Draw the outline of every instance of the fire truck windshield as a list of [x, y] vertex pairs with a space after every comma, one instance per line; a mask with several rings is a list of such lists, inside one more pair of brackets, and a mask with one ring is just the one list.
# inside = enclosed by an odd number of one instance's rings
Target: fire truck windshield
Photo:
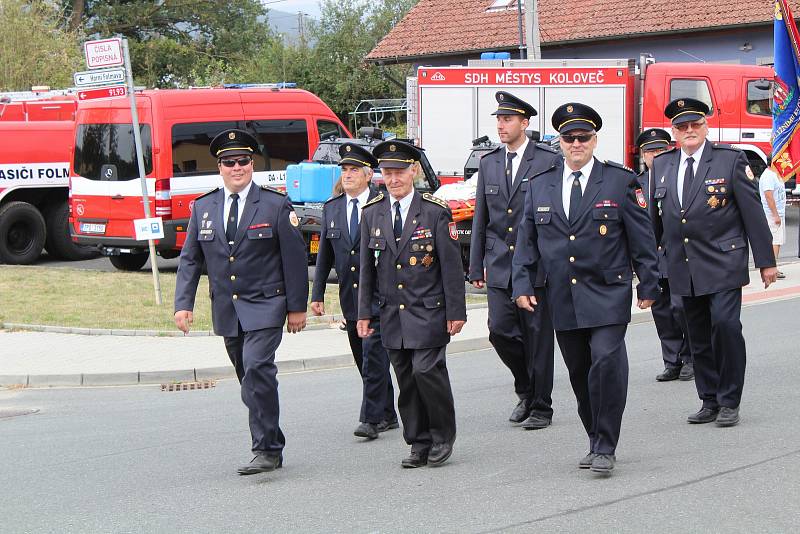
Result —
[[[135, 179], [139, 177], [132, 124], [117, 124], [103, 123], [101, 124], [80, 124], [77, 128], [74, 159], [74, 165], [75, 173], [83, 177], [93, 180], [108, 180], [125, 181]], [[150, 125], [140, 125], [145, 171], [148, 174], [152, 172], [152, 146]], [[116, 173], [101, 174], [102, 167], [111, 165], [116, 166]]]

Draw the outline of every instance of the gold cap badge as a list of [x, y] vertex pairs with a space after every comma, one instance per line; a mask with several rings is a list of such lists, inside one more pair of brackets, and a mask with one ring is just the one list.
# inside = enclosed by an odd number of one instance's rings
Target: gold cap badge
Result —
[[574, 109], [572, 105], [568, 105], [566, 109], [567, 112], [572, 113]]
[[396, 146], [392, 144], [392, 145], [389, 146], [389, 150], [393, 152], [396, 151]]
[[348, 153], [349, 152], [352, 150], [351, 146], [346, 146], [345, 149]]
[[237, 137], [236, 136], [235, 132], [231, 132], [228, 134], [228, 138], [231, 140], [233, 140]]
[[685, 106], [685, 102], [682, 100], [678, 100], [677, 105], [679, 108], [683, 108]]

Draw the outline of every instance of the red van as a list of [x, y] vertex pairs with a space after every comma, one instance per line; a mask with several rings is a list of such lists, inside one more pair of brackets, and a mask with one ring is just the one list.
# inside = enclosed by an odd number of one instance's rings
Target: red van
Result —
[[[262, 155], [255, 158], [255, 183], [284, 187], [286, 166], [310, 159], [321, 138], [351, 136], [339, 119], [321, 99], [304, 90], [275, 88], [215, 88], [180, 90], [147, 90], [136, 93], [151, 215], [163, 218], [165, 237], [155, 243], [158, 254], [166, 258], [177, 257], [184, 242], [191, 206], [196, 197], [222, 185], [215, 160], [208, 151], [209, 142], [220, 132], [230, 128], [245, 129], [259, 139]], [[73, 164], [70, 171], [71, 219], [72, 238], [78, 243], [96, 245], [119, 270], [139, 270], [148, 259], [148, 243], [135, 240], [133, 220], [144, 217], [131, 117], [127, 98], [80, 104], [77, 115]]]

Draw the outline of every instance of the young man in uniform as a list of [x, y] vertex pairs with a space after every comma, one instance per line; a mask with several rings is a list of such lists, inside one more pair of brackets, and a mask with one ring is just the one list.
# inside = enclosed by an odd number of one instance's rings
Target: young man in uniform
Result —
[[740, 318], [742, 287], [749, 283], [748, 260], [748, 240], [752, 247], [755, 266], [760, 269], [765, 288], [775, 281], [777, 272], [770, 231], [761, 209], [754, 175], [743, 152], [734, 148], [709, 142], [706, 118], [710, 108], [704, 103], [690, 98], [681, 98], [668, 103], [664, 113], [672, 122], [672, 133], [681, 148], [654, 158], [654, 198], [658, 203], [672, 291], [683, 298], [695, 371], [695, 382], [702, 404], [700, 410], [688, 417], [688, 422], [698, 424], [714, 422], [719, 426], [727, 427], [739, 424], [739, 409], [744, 381], [746, 353]]
[[[672, 381], [677, 379], [688, 381], [694, 377], [694, 373], [688, 337], [688, 331], [681, 297], [672, 295], [669, 288], [668, 273], [665, 248], [663, 242], [659, 242], [657, 248], [659, 279], [661, 293], [652, 306], [651, 310], [660, 341], [664, 366], [664, 371], [655, 377], [658, 382]], [[653, 179], [651, 171], [654, 157], [670, 149], [671, 137], [665, 130], [654, 128], [643, 131], [636, 140], [646, 168], [637, 178], [648, 202], [648, 213], [655, 227], [658, 223], [658, 206], [653, 200]]]
[[253, 183], [253, 156], [259, 153], [258, 141], [247, 132], [235, 129], [223, 131], [210, 144], [211, 155], [217, 159], [224, 186], [195, 199], [177, 273], [174, 320], [179, 329], [188, 334], [193, 320], [193, 309], [197, 287], [204, 263], [208, 272], [214, 332], [224, 338], [225, 346], [241, 384], [241, 397], [248, 409], [254, 459], [238, 469], [240, 476], [270, 471], [282, 466], [285, 437], [279, 426], [278, 382], [276, 377], [275, 352], [280, 343], [284, 322], [289, 333], [299, 332], [305, 327], [308, 290], [307, 259], [298, 219], [286, 194]]
[[375, 320], [369, 325], [373, 332], [369, 337], [362, 339], [358, 334], [356, 326], [358, 315], [358, 286], [360, 267], [360, 225], [361, 211], [368, 202], [378, 194], [370, 185], [377, 161], [368, 149], [354, 143], [343, 143], [339, 149], [343, 193], [335, 196], [325, 203], [321, 222], [320, 245], [316, 263], [311, 306], [312, 312], [319, 317], [325, 313], [324, 302], [325, 287], [331, 268], [335, 265], [338, 280], [340, 303], [346, 322], [346, 328], [352, 353], [363, 382], [363, 391], [359, 425], [353, 434], [371, 440], [377, 438], [380, 432], [399, 427], [394, 406], [394, 395], [389, 367], [389, 357], [381, 342], [380, 325], [375, 312]]
[[525, 198], [533, 176], [551, 167], [557, 159], [556, 151], [529, 141], [526, 132], [531, 117], [538, 114], [533, 107], [510, 93], [500, 91], [496, 93], [498, 108], [493, 114], [497, 116], [497, 129], [502, 145], [482, 157], [479, 166], [470, 253], [469, 279], [477, 289], [486, 286], [489, 310], [488, 317], [489, 339], [501, 360], [511, 370], [518, 401], [508, 420], [527, 429], [540, 429], [549, 426], [553, 415], [552, 405], [554, 334], [545, 298], [543, 279], [538, 280], [534, 288], [539, 305], [534, 313], [517, 307], [512, 297], [511, 278], [511, 265]]
[[400, 463], [404, 468], [416, 468], [427, 464], [440, 465], [450, 457], [456, 435], [456, 425], [453, 400], [445, 356], [450, 337], [460, 332], [466, 320], [464, 281], [456, 228], [447, 204], [427, 193], [421, 194], [414, 190], [414, 179], [419, 169], [420, 151], [413, 146], [399, 141], [387, 141], [376, 146], [372, 152], [378, 160], [387, 189], [367, 203], [362, 213], [358, 332], [363, 338], [373, 334], [376, 295], [383, 341], [395, 370], [399, 389], [398, 409], [402, 418], [404, 439], [411, 447], [410, 455]]
[[594, 109], [581, 103], [568, 103], [557, 108], [552, 118], [553, 128], [559, 132], [564, 160], [535, 178], [528, 194], [513, 262], [513, 292], [519, 307], [532, 311], [539, 305], [534, 290], [538, 269], [543, 270], [556, 337], [565, 361], [578, 405], [578, 412], [589, 438], [589, 452], [578, 465], [599, 473], [610, 473], [615, 467], [615, 456], [627, 394], [628, 364], [624, 338], [631, 315], [633, 266], [640, 282], [637, 288], [639, 308], [648, 308], [659, 295], [656, 249], [652, 226], [647, 214], [647, 202], [634, 174], [621, 165], [597, 160], [593, 155], [602, 121]]

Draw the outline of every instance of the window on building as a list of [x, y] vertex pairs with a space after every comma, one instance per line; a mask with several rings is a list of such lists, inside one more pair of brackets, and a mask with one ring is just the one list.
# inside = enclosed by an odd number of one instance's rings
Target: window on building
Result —
[[338, 123], [332, 121], [318, 120], [317, 125], [320, 141], [332, 138], [346, 137], [342, 129]]
[[[275, 120], [266, 120], [248, 121], [246, 130], [255, 132], [261, 149], [264, 160], [264, 168], [256, 166], [256, 170], [266, 170], [270, 171], [283, 170], [290, 164], [295, 164], [308, 159], [309, 155], [308, 130], [306, 121], [301, 119], [279, 119]], [[256, 163], [258, 164], [261, 158], [257, 156]]]
[[770, 116], [772, 107], [773, 82], [771, 80], [762, 79], [758, 80], [751, 80], [747, 82], [747, 96], [746, 109], [749, 114], [760, 115]]
[[[485, 10], [490, 12], [494, 11], [501, 11], [513, 9], [517, 10], [517, 4], [518, 0], [494, 0], [490, 6]], [[524, 12], [525, 6], [523, 1], [522, 8]]]
[[709, 106], [710, 111], [709, 115], [714, 115], [714, 107], [707, 81], [703, 79], [672, 79], [670, 82], [670, 95], [669, 102], [679, 98], [692, 98], [703, 102]]
[[233, 121], [220, 121], [218, 122], [211, 122], [176, 124], [172, 128], [172, 148], [173, 176], [177, 177], [184, 176], [192, 176], [212, 174], [218, 174], [217, 158], [211, 155], [209, 148], [210, 143], [214, 137], [224, 130], [242, 127], [239, 122]]

